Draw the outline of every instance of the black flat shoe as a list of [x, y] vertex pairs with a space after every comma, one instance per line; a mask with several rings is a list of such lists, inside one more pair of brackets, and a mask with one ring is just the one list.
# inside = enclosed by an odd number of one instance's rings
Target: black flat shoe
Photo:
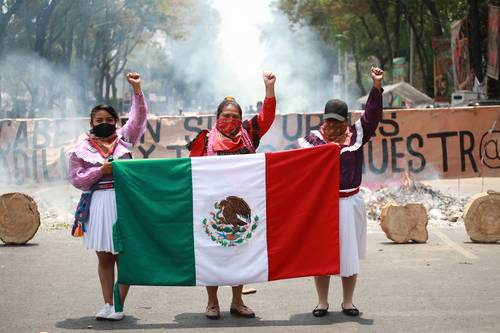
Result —
[[315, 309], [312, 312], [313, 316], [318, 317], [322, 317], [328, 314], [328, 307], [325, 309], [320, 309], [316, 308], [320, 305], [317, 305]]
[[343, 302], [341, 305], [342, 309], [342, 312], [347, 315], [350, 316], [354, 317], [359, 316], [359, 310], [353, 305], [354, 308], [349, 309], [345, 309], [343, 306]]

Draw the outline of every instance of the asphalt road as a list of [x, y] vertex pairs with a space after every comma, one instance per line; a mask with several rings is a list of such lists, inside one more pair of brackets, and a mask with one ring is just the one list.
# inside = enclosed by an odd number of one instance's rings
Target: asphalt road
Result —
[[316, 303], [312, 277], [254, 285], [258, 290], [257, 294], [244, 296], [246, 301], [256, 312], [257, 319], [234, 318], [229, 314], [230, 288], [221, 288], [219, 297], [223, 317], [218, 321], [205, 320], [206, 292], [202, 287], [132, 287], [126, 305], [126, 318], [120, 322], [96, 322], [92, 316], [102, 303], [98, 280], [95, 254], [84, 250], [79, 240], [71, 238], [67, 230], [40, 230], [28, 246], [0, 246], [0, 332], [75, 332], [81, 330], [114, 330], [118, 332], [157, 332], [161, 331], [196, 332], [200, 331], [245, 332], [500, 332], [500, 244], [476, 244], [469, 241], [462, 224], [457, 226], [429, 227], [429, 240], [427, 244], [414, 244], [396, 245], [387, 240], [376, 224], [370, 223], [368, 239], [368, 257], [363, 263], [354, 303], [363, 311], [359, 318], [350, 318], [340, 312], [341, 293], [339, 277], [334, 277], [331, 285], [330, 314], [323, 318], [315, 318], [310, 314]]

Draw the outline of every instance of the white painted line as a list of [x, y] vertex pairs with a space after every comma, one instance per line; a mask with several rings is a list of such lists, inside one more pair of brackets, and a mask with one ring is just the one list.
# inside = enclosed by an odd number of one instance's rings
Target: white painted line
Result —
[[435, 229], [431, 229], [431, 231], [450, 247], [464, 256], [469, 259], [475, 259], [479, 258], [476, 255], [465, 249], [450, 239], [450, 238], [440, 231]]

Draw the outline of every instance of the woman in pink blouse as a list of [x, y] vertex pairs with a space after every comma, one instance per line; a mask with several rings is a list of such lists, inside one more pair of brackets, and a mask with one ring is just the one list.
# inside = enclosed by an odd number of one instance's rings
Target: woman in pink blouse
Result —
[[[83, 236], [83, 241], [85, 248], [96, 251], [98, 259], [98, 272], [105, 304], [96, 314], [96, 320], [121, 320], [124, 316], [123, 312], [115, 312], [113, 305], [113, 287], [115, 279], [114, 269], [117, 258], [113, 246], [112, 227], [117, 217], [111, 160], [132, 158], [131, 151], [132, 147], [139, 139], [145, 131], [147, 120], [147, 107], [141, 87], [141, 81], [139, 73], [128, 73], [127, 80], [134, 90], [131, 109], [127, 123], [118, 130], [116, 126], [119, 119], [117, 112], [110, 105], [99, 105], [93, 108], [90, 115], [90, 130], [86, 137], [76, 145], [69, 153], [69, 180], [73, 186], [83, 191], [75, 216], [75, 222], [72, 232], [73, 236]], [[129, 289], [129, 285], [119, 285], [122, 305]]]

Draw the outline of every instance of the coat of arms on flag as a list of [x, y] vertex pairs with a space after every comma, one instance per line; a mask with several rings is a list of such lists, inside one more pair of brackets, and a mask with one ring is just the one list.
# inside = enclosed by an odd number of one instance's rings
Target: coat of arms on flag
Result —
[[252, 235], [258, 226], [259, 216], [252, 217], [250, 207], [243, 199], [236, 196], [228, 196], [227, 198], [214, 204], [214, 211], [210, 211], [210, 218], [205, 218], [202, 223], [205, 231], [211, 240], [222, 246], [237, 246], [252, 238]]

